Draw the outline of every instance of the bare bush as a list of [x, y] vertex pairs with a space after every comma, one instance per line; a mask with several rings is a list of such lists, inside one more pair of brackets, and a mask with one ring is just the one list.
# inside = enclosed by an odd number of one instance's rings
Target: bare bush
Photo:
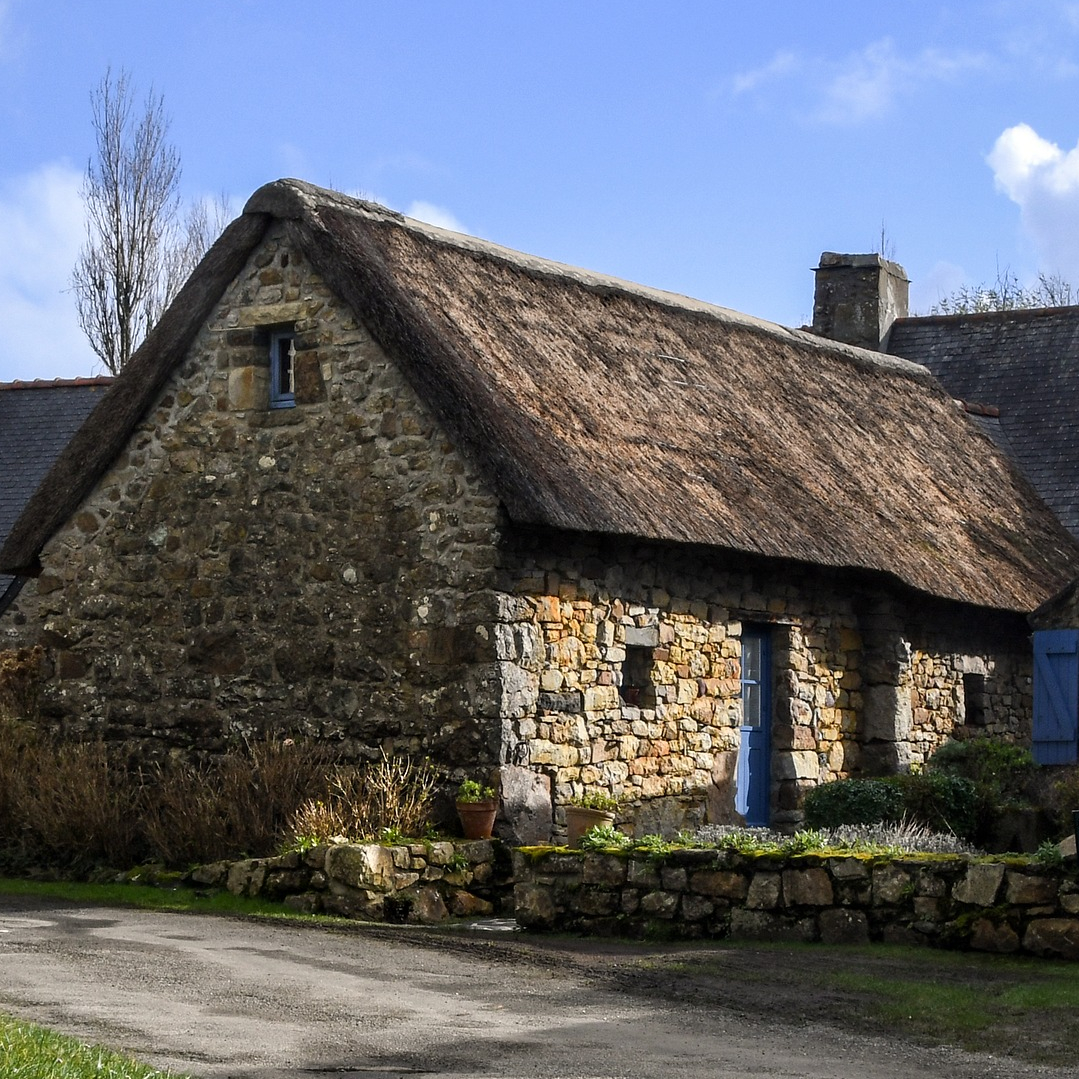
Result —
[[46, 740], [32, 745], [22, 758], [26, 770], [15, 790], [15, 813], [21, 824], [22, 854], [42, 864], [83, 869], [95, 865], [135, 865], [144, 858], [145, 850], [137, 812], [139, 789], [126, 768], [111, 759], [107, 747], [100, 742], [56, 746]]
[[204, 766], [176, 763], [156, 768], [146, 779], [142, 801], [143, 827], [155, 858], [173, 866], [244, 856], [266, 856], [280, 849], [288, 833], [288, 822], [303, 802], [325, 797], [334, 763], [333, 750], [319, 743], [272, 738], [247, 744]]
[[0, 651], [0, 717], [31, 722], [36, 722], [39, 717], [39, 703], [42, 669], [45, 653], [39, 645], [34, 647]]
[[389, 756], [383, 754], [379, 761], [360, 767], [339, 768], [335, 771], [327, 797], [306, 801], [291, 818], [288, 829], [291, 845], [307, 845], [339, 838], [351, 840], [376, 839], [387, 835], [418, 836], [427, 830], [438, 783], [438, 773], [428, 760], [419, 762], [405, 755]]

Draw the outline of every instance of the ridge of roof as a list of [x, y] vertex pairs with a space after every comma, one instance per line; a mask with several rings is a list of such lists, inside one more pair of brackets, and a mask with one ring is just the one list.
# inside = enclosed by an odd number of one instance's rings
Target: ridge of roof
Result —
[[6, 382], [0, 381], [0, 390], [22, 390], [45, 389], [96, 386], [108, 386], [114, 381], [115, 376], [81, 376], [73, 378], [57, 378], [51, 379], [17, 380]]
[[999, 310], [958, 313], [942, 313], [922, 315], [909, 315], [896, 318], [892, 324], [893, 329], [897, 327], [913, 327], [933, 323], [949, 325], [988, 323], [1009, 320], [1032, 321], [1043, 318], [1065, 316], [1079, 317], [1079, 305], [1064, 305], [1054, 307], [1008, 308]]
[[502, 262], [532, 275], [571, 281], [587, 289], [609, 290], [644, 299], [666, 307], [702, 314], [730, 324], [754, 330], [775, 339], [846, 357], [866, 369], [889, 371], [932, 382], [934, 378], [925, 366], [901, 357], [838, 342], [813, 333], [807, 329], [795, 329], [702, 300], [523, 252], [465, 233], [460, 233], [410, 217], [371, 201], [352, 197], [293, 178], [285, 178], [269, 183], [255, 191], [244, 207], [244, 213], [264, 213], [287, 220], [303, 220], [307, 214], [317, 215], [322, 208], [353, 214], [381, 223], [389, 223], [426, 237], [430, 240]]

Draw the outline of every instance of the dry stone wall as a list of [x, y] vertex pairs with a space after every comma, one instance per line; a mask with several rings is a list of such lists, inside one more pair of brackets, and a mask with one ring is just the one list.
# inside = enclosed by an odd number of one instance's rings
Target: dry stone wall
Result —
[[[126, 739], [152, 753], [218, 749], [226, 740], [261, 729], [297, 731], [338, 741], [362, 756], [380, 747], [429, 754], [466, 768], [498, 761], [500, 693], [488, 630], [498, 603], [491, 590], [499, 526], [499, 507], [466, 460], [455, 451], [397, 369], [278, 232], [254, 254], [112, 468], [43, 552], [44, 574], [27, 588], [40, 608], [38, 634], [48, 644], [53, 673], [43, 707], [72, 733]], [[296, 330], [296, 408], [268, 408], [268, 331], [285, 325]]]
[[197, 867], [187, 878], [192, 885], [227, 889], [231, 894], [281, 901], [289, 908], [303, 913], [325, 913], [366, 920], [434, 924], [455, 917], [483, 917], [499, 914], [511, 899], [510, 856], [495, 840], [428, 842], [408, 842], [395, 845], [367, 844], [331, 844], [269, 858], [224, 862]]
[[642, 854], [585, 854], [563, 850], [525, 848], [514, 852], [515, 905], [517, 922], [529, 930], [582, 932], [595, 935], [701, 937], [841, 943], [889, 942], [1079, 959], [1079, 878], [1074, 867], [1038, 867], [1028, 863], [979, 860], [963, 856], [889, 860], [864, 856], [798, 856], [787, 859], [739, 854], [728, 851], [677, 850], [659, 858]]

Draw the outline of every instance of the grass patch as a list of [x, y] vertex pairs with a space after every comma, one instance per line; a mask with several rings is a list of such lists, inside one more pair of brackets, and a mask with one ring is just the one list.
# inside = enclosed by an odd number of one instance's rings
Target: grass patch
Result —
[[98, 1046], [86, 1046], [74, 1039], [55, 1033], [37, 1025], [23, 1022], [0, 1014], [0, 1059], [5, 1079], [167, 1079], [182, 1079], [179, 1073], [158, 1070], [138, 1063], [131, 1058]]
[[780, 1019], [800, 1016], [875, 1035], [901, 1038], [924, 1045], [942, 1045], [1045, 1064], [1072, 1065], [1079, 1056], [1079, 1026], [1073, 1022], [1079, 1003], [1079, 964], [1062, 961], [944, 951], [896, 945], [837, 946], [739, 942], [726, 942], [712, 949], [683, 954], [663, 964], [668, 973], [678, 971], [690, 992], [713, 996]]
[[287, 909], [282, 904], [262, 899], [235, 896], [227, 892], [210, 892], [184, 887], [164, 888], [135, 884], [105, 884], [70, 882], [37, 882], [20, 879], [0, 878], [0, 894], [41, 898], [54, 898], [82, 904], [127, 907], [152, 910], [279, 918], [302, 921], [335, 922], [344, 920], [329, 916], [301, 914]]

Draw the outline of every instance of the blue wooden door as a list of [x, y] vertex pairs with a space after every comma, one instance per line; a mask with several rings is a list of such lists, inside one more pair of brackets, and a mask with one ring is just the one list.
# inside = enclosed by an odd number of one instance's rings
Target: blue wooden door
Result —
[[767, 826], [770, 818], [771, 680], [770, 640], [766, 630], [746, 627], [742, 636], [741, 691], [743, 716], [736, 774], [736, 809], [750, 826]]
[[1034, 705], [1032, 753], [1039, 764], [1056, 764], [1076, 762], [1079, 743], [1079, 629], [1038, 631], [1034, 633]]

